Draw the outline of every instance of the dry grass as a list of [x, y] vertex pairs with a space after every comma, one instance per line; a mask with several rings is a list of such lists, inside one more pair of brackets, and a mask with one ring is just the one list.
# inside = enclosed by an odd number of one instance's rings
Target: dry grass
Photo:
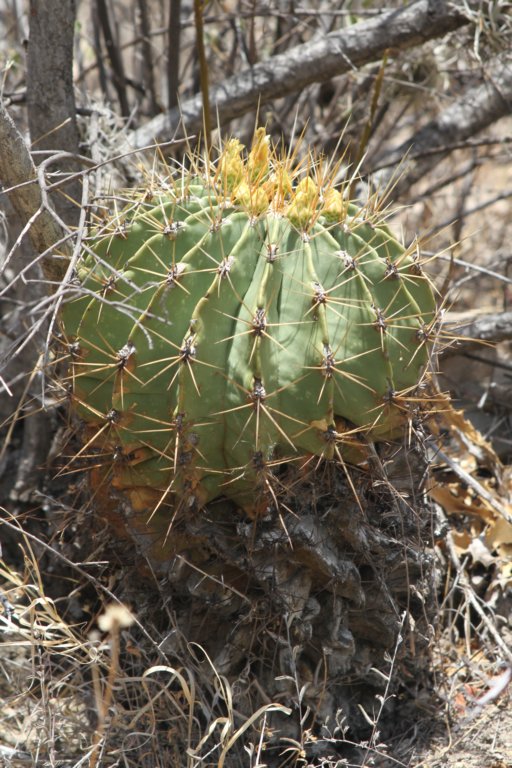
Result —
[[[63, 616], [72, 600], [82, 604], [85, 569], [72, 565], [70, 580], [76, 583], [72, 595], [55, 601], [46, 594], [34, 549], [41, 549], [41, 542], [12, 523], [13, 530], [18, 528], [24, 568], [18, 573], [1, 560], [0, 573], [2, 597], [0, 660], [2, 671], [1, 754], [7, 766], [66, 766], [94, 768], [99, 765], [150, 766], [179, 766], [233, 765], [232, 754], [238, 754], [237, 764], [257, 766], [265, 741], [265, 719], [270, 712], [290, 713], [283, 705], [266, 705], [242, 722], [234, 709], [229, 682], [217, 673], [201, 647], [189, 647], [182, 637], [183, 652], [180, 666], [173, 666], [165, 650], [168, 635], [177, 631], [169, 627], [164, 636], [144, 621], [145, 625], [98, 580], [90, 575], [86, 580], [98, 589], [98, 614], [70, 624]], [[67, 567], [71, 563], [55, 550], [56, 560]], [[80, 612], [85, 615], [92, 609], [84, 604]], [[251, 762], [244, 762], [248, 750]], [[251, 733], [251, 740], [241, 738]]]

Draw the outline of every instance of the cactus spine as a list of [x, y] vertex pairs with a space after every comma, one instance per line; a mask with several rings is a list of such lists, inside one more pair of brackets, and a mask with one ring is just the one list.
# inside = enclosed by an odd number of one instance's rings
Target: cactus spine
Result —
[[369, 204], [361, 210], [350, 204], [319, 164], [301, 169], [272, 149], [263, 129], [258, 129], [248, 155], [237, 140], [228, 141], [217, 162], [152, 183], [146, 191], [128, 191], [122, 211], [111, 213], [91, 234], [78, 271], [78, 287], [62, 312], [62, 325], [71, 360], [72, 400], [76, 412], [86, 424], [85, 453], [93, 451], [115, 488], [128, 494], [139, 509], [157, 496], [190, 508], [224, 495], [254, 514], [279, 494], [279, 464], [292, 461], [298, 467], [316, 467], [319, 460], [362, 461], [366, 443], [400, 436], [410, 414], [406, 399], [414, 393], [428, 359], [428, 330], [435, 317], [435, 299], [414, 252], [401, 246]]

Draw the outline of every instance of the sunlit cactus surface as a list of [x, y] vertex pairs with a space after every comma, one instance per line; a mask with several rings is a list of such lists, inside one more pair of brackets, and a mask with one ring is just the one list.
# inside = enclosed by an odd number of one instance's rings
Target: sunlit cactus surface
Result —
[[367, 442], [399, 438], [405, 431], [429, 353], [428, 337], [435, 318], [435, 296], [421, 268], [416, 246], [406, 249], [392, 235], [375, 200], [360, 209], [347, 201], [349, 185], [337, 189], [325, 162], [295, 162], [293, 157], [281, 157], [260, 128], [248, 154], [237, 140], [228, 141], [216, 161], [187, 161], [189, 169], [153, 176], [147, 187], [121, 194], [87, 239], [70, 298], [62, 313], [62, 328], [69, 353], [72, 406], [85, 425], [82, 455], [93, 456], [114, 489], [125, 492], [143, 506], [146, 489], [187, 508], [199, 507], [220, 496], [228, 497], [253, 514], [278, 495], [281, 466], [287, 461], [304, 470], [317, 468], [322, 461], [363, 462]]

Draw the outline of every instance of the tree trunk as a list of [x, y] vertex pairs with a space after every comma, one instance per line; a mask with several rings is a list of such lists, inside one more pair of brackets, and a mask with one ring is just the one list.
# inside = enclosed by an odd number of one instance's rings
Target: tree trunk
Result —
[[[75, 0], [47, 0], [43, 3], [36, 0], [30, 0], [30, 34], [27, 61], [27, 97], [29, 126], [33, 150], [77, 154], [79, 150], [79, 136], [76, 117], [72, 68], [75, 14]], [[70, 225], [76, 225], [79, 216], [81, 200], [81, 184], [75, 179], [61, 188], [61, 195], [55, 195], [54, 204], [61, 218]], [[52, 165], [52, 170], [64, 173], [76, 172], [80, 168], [68, 158], [59, 158], [58, 162]]]

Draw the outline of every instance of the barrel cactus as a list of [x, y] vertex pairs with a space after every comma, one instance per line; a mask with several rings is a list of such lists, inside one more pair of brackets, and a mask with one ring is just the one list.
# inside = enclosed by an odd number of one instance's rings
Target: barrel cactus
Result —
[[72, 400], [75, 410], [87, 426], [87, 447], [99, 452], [113, 488], [126, 493], [138, 509], [171, 499], [174, 508], [191, 509], [222, 496], [232, 499], [249, 514], [256, 515], [279, 495], [278, 466], [289, 461], [303, 468], [315, 467], [321, 459], [348, 462], [364, 461], [366, 443], [399, 436], [408, 418], [408, 398], [413, 395], [428, 359], [428, 330], [435, 316], [435, 299], [414, 251], [398, 243], [371, 204], [359, 209], [348, 201], [319, 163], [301, 167], [277, 155], [263, 129], [257, 131], [249, 154], [236, 139], [228, 141], [215, 165], [208, 163], [160, 180], [153, 178], [147, 189], [131, 191], [95, 227], [77, 271], [78, 295], [66, 304], [61, 320], [71, 359]]
[[103, 213], [99, 207], [61, 314], [61, 329], [69, 364], [68, 388], [76, 423], [81, 424], [76, 459], [89, 464], [95, 520], [107, 520], [118, 559], [137, 564], [137, 583], [127, 583], [127, 600], [139, 603], [154, 594], [154, 576], [173, 606], [173, 630], [168, 634], [166, 652], [181, 666], [191, 663], [182, 646], [204, 648], [216, 671], [232, 684], [236, 712], [251, 719], [272, 700], [296, 713], [266, 720], [274, 736], [301, 740], [305, 722], [312, 726], [312, 754], [323, 754], [314, 739], [339, 720], [341, 711], [354, 737], [367, 738], [368, 722], [361, 715], [388, 686], [389, 651], [399, 643], [405, 626], [414, 632], [416, 655], [428, 635], [431, 562], [424, 550], [431, 530], [422, 484], [426, 453], [415, 435], [424, 397], [420, 387], [429, 356], [429, 337], [435, 321], [435, 299], [414, 247], [404, 248], [391, 234], [375, 201], [356, 207], [320, 161], [297, 162], [273, 149], [263, 130], [257, 130], [249, 153], [234, 139], [227, 142], [216, 161], [187, 159], [182, 169], [160, 177], [154, 172], [145, 188], [117, 195]]

